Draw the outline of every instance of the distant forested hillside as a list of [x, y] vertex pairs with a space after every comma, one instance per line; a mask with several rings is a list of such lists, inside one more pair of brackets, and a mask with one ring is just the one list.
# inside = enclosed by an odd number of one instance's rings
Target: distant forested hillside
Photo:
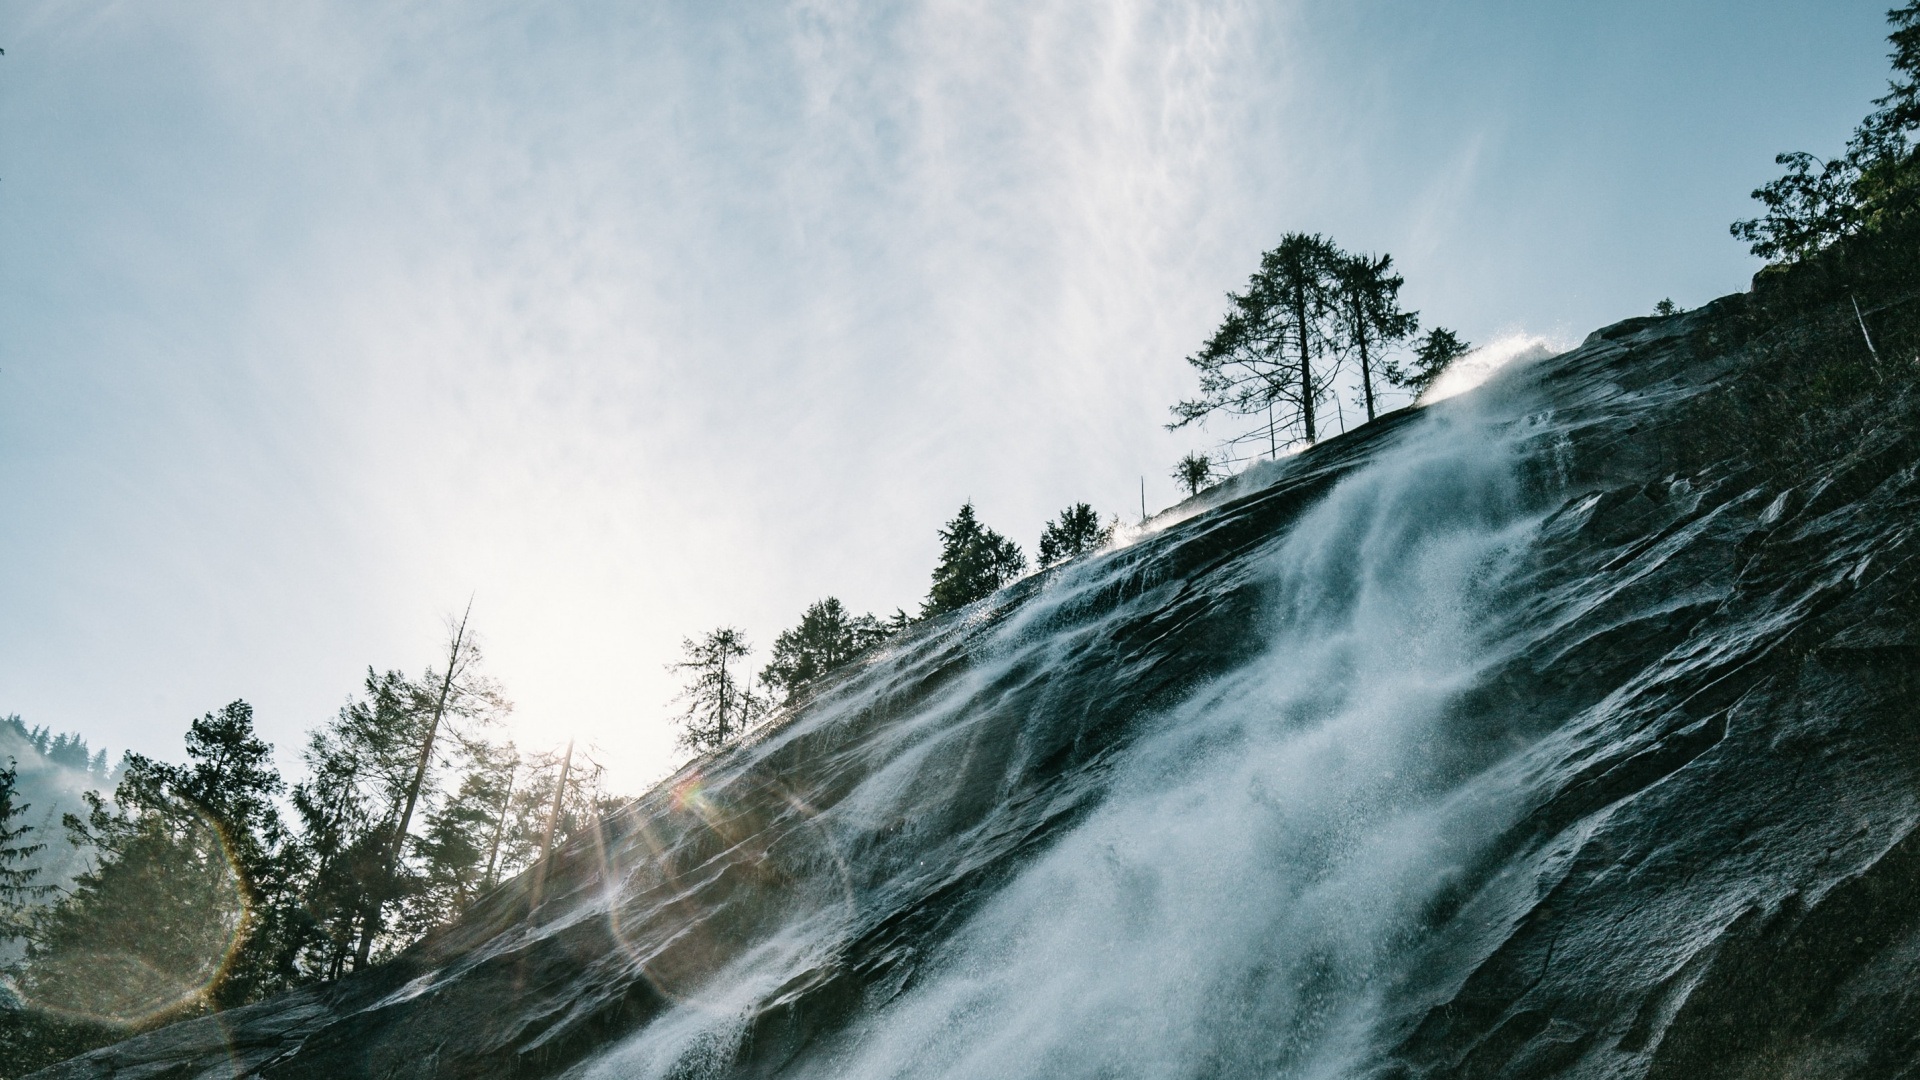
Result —
[[84, 865], [85, 853], [68, 843], [61, 825], [62, 814], [86, 814], [83, 791], [111, 792], [115, 778], [105, 749], [92, 750], [81, 734], [55, 733], [48, 727], [29, 727], [18, 715], [0, 716], [0, 767], [10, 761], [16, 763], [21, 799], [30, 806], [24, 819], [35, 830], [30, 840], [46, 845], [26, 863], [41, 868], [35, 882], [65, 888]]

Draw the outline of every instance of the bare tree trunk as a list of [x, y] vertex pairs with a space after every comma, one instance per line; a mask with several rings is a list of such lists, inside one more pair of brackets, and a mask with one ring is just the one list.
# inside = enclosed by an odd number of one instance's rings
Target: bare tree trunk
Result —
[[542, 863], [549, 857], [556, 828], [569, 775], [571, 758], [574, 742], [570, 740], [564, 758], [544, 834], [541, 855]]
[[727, 721], [727, 711], [731, 695], [727, 678], [727, 658], [724, 650], [720, 654], [717, 734], [719, 743], [724, 746], [730, 734]]
[[549, 870], [549, 858], [568, 779], [574, 742], [570, 739], [563, 762], [544, 833], [539, 861], [536, 865], [532, 899], [532, 903], [537, 905], [543, 896], [545, 883]]
[[[405, 795], [404, 806], [395, 828], [383, 866], [382, 889], [397, 874], [410, 824], [429, 766], [438, 728], [443, 718], [464, 640], [464, 634], [471, 608], [471, 600], [450, 642], [449, 655], [432, 718], [422, 742], [415, 773]], [[379, 932], [385, 895], [376, 895], [372, 900], [364, 925], [356, 960], [356, 971], [367, 961], [373, 939]]]
[[1368, 422], [1375, 420], [1375, 400], [1371, 380], [1370, 358], [1368, 348], [1366, 321], [1358, 291], [1350, 291], [1349, 300], [1353, 308], [1353, 331], [1358, 345], [1365, 406]]
[[509, 783], [492, 837], [488, 862], [481, 879], [484, 888], [491, 883], [497, 863], [497, 858], [504, 828], [504, 822], [510, 811], [512, 795], [517, 778], [517, 763], [509, 777]]
[[1314, 391], [1311, 367], [1311, 353], [1305, 296], [1295, 298], [1294, 311], [1300, 351], [1303, 419], [1305, 439], [1311, 445], [1316, 439], [1314, 404]]

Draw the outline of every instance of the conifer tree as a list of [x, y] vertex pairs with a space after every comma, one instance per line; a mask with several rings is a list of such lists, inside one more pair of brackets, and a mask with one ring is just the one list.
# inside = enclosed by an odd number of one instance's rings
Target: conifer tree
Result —
[[1338, 343], [1338, 327], [1329, 321], [1337, 302], [1338, 269], [1343, 258], [1332, 242], [1317, 234], [1292, 233], [1283, 237], [1279, 245], [1262, 255], [1260, 266], [1242, 292], [1229, 292], [1230, 309], [1219, 327], [1188, 363], [1200, 372], [1201, 396], [1175, 404], [1171, 431], [1218, 413], [1267, 419], [1264, 427], [1270, 453], [1278, 455], [1278, 431], [1299, 429], [1309, 444], [1317, 439], [1316, 409], [1332, 385], [1333, 366], [1317, 363]]
[[497, 881], [500, 835], [510, 808], [514, 780], [521, 762], [513, 745], [496, 746], [485, 741], [462, 739], [457, 751], [464, 765], [459, 786], [426, 815], [426, 829], [411, 842], [418, 863], [417, 886], [401, 907], [401, 926], [415, 936], [459, 915], [482, 891]]
[[1089, 504], [1082, 502], [1064, 509], [1056, 519], [1045, 526], [1038, 547], [1038, 556], [1041, 567], [1048, 567], [1099, 549], [1111, 539], [1116, 522], [1102, 526], [1098, 516]]
[[939, 533], [942, 544], [940, 561], [933, 572], [930, 593], [922, 607], [922, 618], [950, 612], [987, 596], [1019, 576], [1025, 570], [1025, 558], [1017, 545], [978, 520], [972, 504], [969, 500]]
[[86, 792], [89, 815], [64, 820], [72, 841], [95, 851], [95, 866], [79, 877], [72, 892], [37, 918], [21, 983], [27, 998], [37, 1006], [112, 1024], [145, 1024], [255, 999], [287, 982], [277, 935], [262, 930], [284, 906], [274, 862], [280, 824], [271, 800], [281, 781], [269, 764], [271, 747], [253, 736], [251, 707], [237, 702], [195, 721], [188, 732], [189, 765], [181, 768], [130, 753], [111, 806], [95, 792]]
[[836, 669], [873, 644], [888, 636], [888, 629], [872, 614], [852, 615], [837, 598], [828, 597], [809, 606], [796, 626], [779, 634], [774, 641], [771, 660], [762, 673], [763, 681], [788, 699], [822, 676]]
[[30, 901], [45, 895], [52, 887], [33, 883], [39, 869], [25, 862], [45, 847], [44, 843], [27, 843], [26, 838], [34, 829], [22, 820], [31, 805], [18, 800], [16, 764], [10, 760], [8, 767], [0, 770], [0, 942], [17, 938], [25, 932], [27, 908]]
[[1471, 344], [1463, 341], [1451, 330], [1435, 326], [1417, 345], [1411, 366], [1403, 368], [1390, 361], [1385, 365], [1384, 372], [1387, 379], [1396, 385], [1411, 389], [1418, 395], [1424, 392], [1454, 360], [1470, 351]]
[[764, 706], [760, 698], [751, 692], [750, 675], [743, 661], [753, 650], [741, 631], [732, 627], [720, 627], [697, 639], [685, 639], [682, 645], [683, 659], [667, 667], [684, 678], [683, 690], [673, 699], [686, 705], [676, 722], [680, 725], [679, 745], [697, 753], [713, 752], [731, 743], [757, 719]]
[[298, 844], [305, 909], [312, 921], [309, 936], [300, 949], [300, 967], [308, 978], [329, 979], [341, 976], [350, 961], [356, 968], [368, 962], [375, 949], [358, 953], [377, 896], [383, 902], [403, 891], [389, 873], [386, 857], [423, 734], [414, 685], [399, 670], [380, 673], [368, 668], [363, 697], [344, 705], [328, 725], [311, 733], [303, 757], [310, 775], [293, 790], [292, 801], [301, 823]]
[[1187, 489], [1190, 497], [1197, 494], [1211, 483], [1215, 475], [1215, 464], [1210, 458], [1197, 452], [1191, 452], [1177, 462], [1172, 474], [1173, 478]]
[[1409, 338], [1418, 328], [1418, 313], [1401, 310], [1397, 296], [1405, 280], [1393, 272], [1391, 255], [1341, 255], [1335, 259], [1334, 284], [1344, 346], [1357, 358], [1367, 420], [1372, 421], [1376, 415], [1374, 384], [1375, 366], [1386, 349]]
[[366, 964], [373, 942], [381, 932], [384, 906], [389, 899], [398, 899], [402, 877], [402, 861], [408, 847], [413, 816], [424, 794], [430, 799], [433, 793], [427, 781], [435, 763], [434, 748], [445, 726], [463, 722], [467, 725], [491, 723], [512, 708], [495, 684], [480, 671], [481, 652], [469, 628], [470, 606], [458, 621], [448, 620], [448, 654], [441, 672], [429, 667], [420, 682], [409, 687], [415, 740], [414, 767], [400, 799], [397, 817], [387, 837], [381, 870], [376, 880], [381, 887], [367, 895], [368, 909], [363, 919], [355, 966]]
[[1753, 254], [1777, 263], [1793, 262], [1849, 236], [1887, 227], [1920, 215], [1920, 84], [1920, 0], [1913, 1], [1890, 12], [1893, 78], [1888, 94], [1874, 101], [1880, 108], [1863, 119], [1841, 154], [1825, 161], [1805, 151], [1777, 155], [1775, 163], [1789, 167], [1787, 173], [1751, 193], [1766, 211], [1758, 218], [1733, 223], [1731, 233], [1749, 244]]

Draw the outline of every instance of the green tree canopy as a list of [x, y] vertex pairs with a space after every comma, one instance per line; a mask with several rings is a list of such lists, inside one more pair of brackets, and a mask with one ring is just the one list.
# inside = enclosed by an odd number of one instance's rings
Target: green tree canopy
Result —
[[888, 628], [871, 614], [852, 615], [836, 597], [828, 597], [809, 606], [796, 626], [779, 634], [774, 641], [771, 660], [762, 673], [762, 681], [789, 698], [822, 676], [838, 668], [873, 644], [889, 636]]
[[930, 593], [922, 607], [922, 617], [930, 617], [958, 609], [987, 596], [1018, 577], [1025, 570], [1025, 558], [1016, 544], [979, 522], [969, 500], [939, 533], [942, 544], [940, 561], [933, 572]]
[[1213, 481], [1216, 474], [1215, 464], [1207, 455], [1192, 451], [1177, 462], [1171, 476], [1186, 489], [1190, 496], [1196, 495]]
[[1398, 296], [1405, 279], [1393, 272], [1391, 255], [1341, 254], [1334, 259], [1333, 283], [1342, 347], [1357, 360], [1366, 415], [1369, 422], [1377, 416], [1374, 387], [1375, 369], [1387, 349], [1410, 338], [1418, 330], [1418, 313], [1401, 309]]
[[1471, 344], [1461, 340], [1455, 332], [1441, 327], [1435, 327], [1417, 343], [1410, 366], [1402, 367], [1389, 360], [1382, 372], [1388, 380], [1396, 385], [1413, 390], [1417, 395], [1424, 392], [1454, 360], [1470, 351]]
[[726, 746], [755, 721], [765, 705], [751, 690], [750, 675], [743, 661], [753, 650], [742, 632], [732, 627], [720, 627], [699, 638], [683, 640], [681, 660], [668, 666], [686, 681], [675, 699], [686, 706], [677, 720], [681, 730], [678, 743], [685, 748], [703, 754]]
[[1177, 429], [1216, 414], [1265, 419], [1264, 425], [1228, 441], [1238, 444], [1264, 433], [1270, 453], [1278, 454], [1278, 432], [1299, 430], [1309, 444], [1317, 439], [1316, 409], [1331, 388], [1334, 369], [1329, 365], [1314, 366], [1339, 346], [1339, 327], [1330, 320], [1338, 300], [1338, 275], [1343, 257], [1332, 242], [1317, 234], [1290, 233], [1273, 249], [1262, 255], [1260, 266], [1242, 291], [1228, 293], [1229, 311], [1199, 352], [1187, 357], [1200, 376], [1200, 397], [1176, 403], [1169, 429]]
[[1880, 108], [1863, 119], [1841, 154], [1825, 161], [1805, 151], [1777, 155], [1776, 163], [1787, 167], [1787, 173], [1751, 193], [1766, 211], [1760, 217], [1733, 223], [1732, 234], [1748, 243], [1753, 254], [1778, 263], [1794, 262], [1849, 236], [1894, 225], [1920, 212], [1920, 150], [1914, 143], [1920, 131], [1920, 0], [1890, 11], [1893, 78], [1888, 94], [1874, 101]]
[[1038, 547], [1039, 563], [1045, 568], [1096, 550], [1108, 542], [1113, 534], [1114, 522], [1103, 526], [1090, 504], [1081, 502], [1064, 509], [1057, 518], [1045, 526]]

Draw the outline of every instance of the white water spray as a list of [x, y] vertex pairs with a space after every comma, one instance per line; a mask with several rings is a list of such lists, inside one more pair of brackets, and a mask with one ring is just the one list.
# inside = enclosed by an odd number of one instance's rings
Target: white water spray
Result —
[[[1531, 432], [1480, 413], [1471, 401], [1439, 409], [1338, 484], [1257, 559], [1267, 599], [1259, 657], [1196, 689], [1121, 753], [1102, 804], [978, 908], [895, 997], [874, 999], [849, 1030], [824, 1039], [788, 1067], [790, 1075], [916, 1078], [1141, 1078], [1189, 1075], [1342, 1075], [1365, 1044], [1382, 993], [1400, 977], [1423, 912], [1483, 843], [1510, 822], [1509, 788], [1448, 754], [1447, 708], [1497, 653], [1503, 588], [1523, 562], [1536, 523], [1519, 498], [1515, 465]], [[818, 821], [849, 845], [877, 824], [937, 816], [951, 795], [929, 764], [965, 724], [961, 706], [994, 675], [1022, 664], [1044, 668], [1051, 650], [1071, 647], [1036, 627], [1119, 571], [1098, 559], [1070, 569], [1003, 624], [975, 670], [889, 735], [888, 761]], [[795, 974], [831, 955], [858, 915], [822, 909], [792, 923], [582, 1072], [625, 1079], [719, 1074], [731, 1060], [750, 1016]]]

